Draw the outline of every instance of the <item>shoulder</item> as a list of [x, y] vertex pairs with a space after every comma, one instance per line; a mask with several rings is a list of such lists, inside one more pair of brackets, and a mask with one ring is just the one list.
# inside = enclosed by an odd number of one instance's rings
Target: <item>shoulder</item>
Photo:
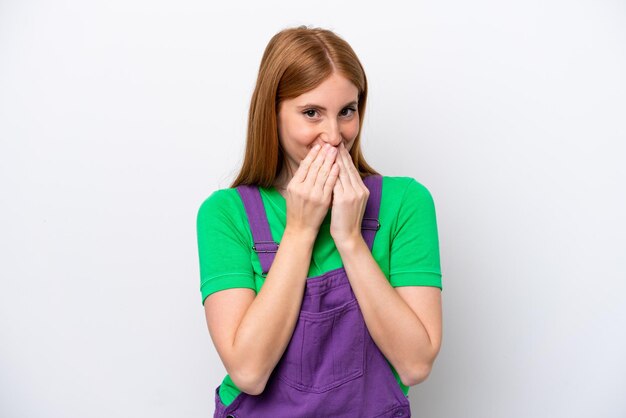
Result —
[[430, 203], [433, 199], [430, 190], [422, 183], [416, 180], [415, 178], [406, 176], [383, 176], [383, 187], [382, 187], [384, 198], [400, 202], [409, 201], [413, 201]]
[[197, 215], [198, 220], [207, 219], [214, 217], [222, 217], [231, 215], [243, 209], [243, 204], [237, 191], [236, 188], [223, 188], [214, 191], [202, 201], [199, 207]]
[[196, 222], [196, 226], [199, 237], [203, 240], [207, 240], [212, 236], [235, 238], [245, 245], [250, 242], [252, 238], [244, 205], [239, 193], [236, 188], [226, 188], [216, 190], [202, 201], [197, 212]]

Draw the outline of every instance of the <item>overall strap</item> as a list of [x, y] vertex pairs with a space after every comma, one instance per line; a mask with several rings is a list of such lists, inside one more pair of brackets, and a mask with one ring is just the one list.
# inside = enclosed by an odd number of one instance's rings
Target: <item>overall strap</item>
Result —
[[369, 175], [362, 180], [370, 192], [362, 222], [362, 234], [371, 252], [372, 251], [374, 238], [376, 233], [380, 227], [379, 216], [380, 206], [382, 191], [382, 175]]
[[252, 249], [257, 252], [260, 260], [264, 276], [268, 272], [273, 261], [275, 254], [278, 249], [279, 243], [275, 242], [272, 237], [266, 213], [258, 187], [254, 185], [239, 185], [237, 189], [243, 201], [247, 216], [251, 229], [254, 243]]
[[[268, 220], [259, 189], [256, 185], [241, 185], [236, 188], [242, 199], [251, 229], [254, 243], [252, 248], [258, 255], [263, 271], [263, 275], [268, 273], [280, 244], [273, 240], [270, 229]], [[362, 224], [362, 234], [371, 252], [373, 247], [373, 243], [376, 232], [380, 227], [379, 216], [382, 188], [382, 176], [378, 175], [370, 175], [363, 179], [364, 184], [368, 187], [370, 193], [364, 214]]]

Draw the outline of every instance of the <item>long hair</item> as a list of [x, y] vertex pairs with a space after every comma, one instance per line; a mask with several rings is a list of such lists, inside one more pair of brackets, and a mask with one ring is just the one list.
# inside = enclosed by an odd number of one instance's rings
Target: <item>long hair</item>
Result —
[[315, 88], [335, 71], [352, 82], [358, 89], [359, 132], [355, 139], [350, 151], [353, 162], [362, 178], [368, 175], [380, 174], [367, 164], [361, 152], [360, 140], [367, 99], [367, 79], [363, 68], [357, 56], [348, 43], [330, 30], [319, 28], [308, 28], [304, 26], [284, 29], [273, 36], [265, 49], [261, 62], [255, 88], [251, 100], [248, 119], [246, 147], [243, 163], [238, 175], [230, 187], [236, 187], [242, 184], [252, 184], [264, 187], [271, 187], [285, 164], [285, 155], [278, 138], [277, 121], [277, 112], [282, 101], [294, 98]]

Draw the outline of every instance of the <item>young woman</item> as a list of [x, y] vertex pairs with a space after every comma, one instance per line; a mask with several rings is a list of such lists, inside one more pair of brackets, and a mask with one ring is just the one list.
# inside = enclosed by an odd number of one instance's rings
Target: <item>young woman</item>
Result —
[[436, 217], [431, 193], [412, 177], [382, 176], [366, 163], [359, 143], [367, 96], [367, 80], [360, 62], [349, 44], [329, 30], [303, 27], [284, 29], [271, 39], [263, 55], [249, 113], [247, 141], [243, 166], [231, 187], [214, 191], [201, 205], [197, 218], [202, 300], [211, 338], [228, 374], [215, 390], [215, 417], [410, 417], [408, 389], [427, 378], [440, 348], [442, 331], [441, 308], [441, 277]]

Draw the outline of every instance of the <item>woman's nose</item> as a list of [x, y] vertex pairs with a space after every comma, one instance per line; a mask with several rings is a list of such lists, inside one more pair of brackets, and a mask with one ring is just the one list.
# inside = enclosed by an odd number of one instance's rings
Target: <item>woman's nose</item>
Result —
[[324, 142], [336, 147], [342, 142], [342, 137], [341, 132], [337, 123], [330, 122], [324, 126], [324, 130], [320, 136]]

